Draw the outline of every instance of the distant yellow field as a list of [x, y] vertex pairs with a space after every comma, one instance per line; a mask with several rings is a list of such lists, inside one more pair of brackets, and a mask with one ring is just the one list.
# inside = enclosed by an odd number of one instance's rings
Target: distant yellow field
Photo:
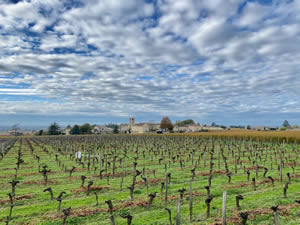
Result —
[[223, 138], [221, 137], [228, 138], [241, 138], [249, 140], [252, 139], [252, 140], [267, 141], [276, 142], [295, 143], [300, 143], [300, 131], [260, 131], [236, 130], [234, 131], [228, 130], [226, 131], [221, 131], [203, 132], [187, 133], [183, 133], [169, 134], [172, 135], [178, 135], [199, 136], [216, 137]]
[[[229, 138], [237, 138], [237, 139], [241, 138], [246, 140], [261, 141], [276, 142], [295, 143], [300, 143], [300, 131], [262, 131], [242, 130], [226, 130], [222, 131], [215, 131], [203, 132], [181, 133], [169, 133], [165, 135], [195, 136], [212, 137], [224, 138], [228, 139]], [[162, 135], [160, 134], [155, 134], [147, 133], [145, 134], [128, 134], [131, 135], [138, 135], [136, 136], [145, 135]], [[12, 138], [15, 136], [1, 136], [0, 134], [0, 138]], [[31, 136], [22, 136], [18, 138], [28, 138]], [[129, 135], [127, 134], [118, 134], [121, 135]]]

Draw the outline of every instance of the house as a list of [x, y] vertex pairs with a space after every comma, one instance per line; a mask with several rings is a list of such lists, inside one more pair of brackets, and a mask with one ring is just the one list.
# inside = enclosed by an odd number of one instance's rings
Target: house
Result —
[[204, 125], [203, 130], [214, 131], [219, 131], [224, 130], [224, 128], [215, 126], [205, 126]]
[[8, 130], [9, 135], [16, 136], [23, 136], [24, 134], [24, 132], [14, 129], [12, 130]]
[[278, 128], [276, 127], [270, 127], [262, 126], [259, 126], [255, 127], [255, 130], [260, 131], [265, 131], [278, 130]]
[[95, 126], [92, 130], [92, 133], [95, 134], [106, 134], [113, 133], [113, 128], [111, 128], [104, 126], [100, 126], [99, 125]]
[[69, 127], [66, 128], [62, 130], [61, 129], [61, 134], [64, 135], [70, 135], [70, 133], [72, 129]]
[[178, 126], [177, 124], [174, 128], [175, 133], [176, 132], [194, 132], [205, 131], [203, 130], [208, 131], [216, 131], [225, 130], [221, 127], [209, 126], [205, 126], [194, 124], [190, 124], [188, 125]]
[[266, 127], [262, 126], [257, 126], [256, 125], [255, 130], [259, 131], [263, 131], [267, 128]]
[[188, 124], [190, 125], [185, 125], [181, 126], [175, 125], [173, 130], [176, 132], [197, 132], [203, 129], [203, 126], [194, 124]]

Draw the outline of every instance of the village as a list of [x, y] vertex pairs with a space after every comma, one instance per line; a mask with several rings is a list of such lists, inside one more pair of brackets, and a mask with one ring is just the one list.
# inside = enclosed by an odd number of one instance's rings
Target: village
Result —
[[[188, 119], [181, 121], [177, 121], [173, 124], [170, 120], [168, 126], [164, 127], [162, 123], [148, 122], [136, 122], [134, 117], [129, 117], [128, 123], [115, 124], [91, 125], [88, 122], [80, 126], [78, 125], [71, 126], [61, 127], [55, 122], [51, 125], [46, 129], [30, 130], [25, 130], [15, 125], [6, 131], [1, 131], [0, 136], [30, 136], [53, 135], [51, 134], [60, 135], [69, 135], [92, 134], [96, 135], [103, 134], [127, 134], [164, 133], [189, 133], [196, 132], [231, 131], [251, 130], [256, 131], [300, 131], [300, 129], [297, 125], [291, 126], [286, 120], [281, 127], [259, 126], [251, 127], [250, 125], [246, 126], [230, 126], [218, 125], [214, 122], [210, 125], [196, 123], [193, 119]], [[55, 133], [49, 134], [49, 127], [56, 123], [56, 129]], [[164, 117], [162, 120], [169, 117]]]

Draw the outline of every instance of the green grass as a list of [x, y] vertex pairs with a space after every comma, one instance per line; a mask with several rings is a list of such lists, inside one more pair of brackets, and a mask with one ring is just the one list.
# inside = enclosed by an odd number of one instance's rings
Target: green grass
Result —
[[[141, 172], [145, 166], [146, 173], [144, 175], [153, 180], [152, 170], [156, 169], [156, 177], [163, 180], [153, 184], [149, 184], [149, 193], [158, 192], [149, 212], [142, 206], [122, 208], [114, 212], [116, 224], [128, 224], [120, 215], [126, 213], [133, 215], [133, 224], [138, 225], [153, 224], [162, 225], [168, 224], [168, 216], [166, 212], [164, 202], [164, 194], [160, 194], [161, 182], [165, 180], [165, 173], [171, 172], [171, 183], [169, 187], [169, 197], [177, 196], [168, 201], [168, 207], [172, 212], [173, 224], [175, 224], [176, 206], [179, 195], [178, 189], [185, 188], [189, 191], [189, 184], [191, 177], [191, 170], [194, 166], [190, 160], [186, 160], [185, 168], [181, 171], [179, 162], [167, 163], [172, 160], [168, 155], [168, 150], [164, 153], [166, 157], [159, 166], [158, 160], [161, 156], [162, 150], [170, 149], [171, 154], [175, 156], [181, 152], [183, 158], [187, 159], [189, 153], [195, 148], [194, 164], [203, 151], [205, 144], [211, 147], [207, 140], [200, 137], [172, 137], [162, 136], [158, 137], [140, 136], [136, 137], [120, 135], [112, 137], [108, 136], [88, 137], [83, 138], [79, 137], [44, 138], [33, 141], [29, 139], [34, 149], [33, 154], [23, 138], [22, 151], [22, 159], [26, 162], [20, 166], [17, 179], [21, 182], [16, 186], [16, 198], [29, 194], [33, 198], [14, 201], [16, 205], [13, 209], [11, 224], [44, 224], [53, 225], [62, 223], [62, 219], [58, 216], [63, 214], [57, 212], [58, 201], [51, 201], [49, 193], [42, 192], [45, 188], [51, 186], [54, 192], [55, 199], [62, 190], [68, 193], [63, 197], [62, 208], [72, 207], [72, 213], [87, 210], [99, 210], [96, 214], [79, 217], [73, 216], [67, 219], [67, 224], [109, 224], [109, 214], [104, 210], [108, 209], [105, 200], [112, 200], [114, 207], [119, 207], [123, 204], [130, 201], [129, 189], [125, 188], [132, 184], [132, 175], [127, 175], [124, 179], [123, 190], [120, 190], [121, 177], [111, 178], [108, 186], [106, 178], [93, 177], [94, 172], [92, 160], [90, 171], [69, 158], [69, 154], [64, 156], [58, 153], [58, 146], [63, 150], [64, 146], [73, 145], [73, 149], [66, 147], [70, 154], [74, 155], [74, 149], [80, 149], [84, 144], [86, 149], [94, 150], [100, 147], [102, 154], [110, 152], [118, 156], [127, 149], [127, 158], [125, 164], [125, 171], [133, 171], [132, 165], [134, 160], [136, 148], [139, 148], [139, 157], [137, 161], [137, 169]], [[216, 218], [221, 218], [222, 198], [223, 191], [227, 191], [227, 212], [228, 224], [232, 224], [233, 215], [237, 214], [235, 207], [235, 196], [239, 193], [245, 197], [240, 203], [243, 211], [259, 209], [264, 210], [278, 204], [282, 207], [291, 206], [286, 213], [280, 212], [280, 224], [300, 224], [300, 206], [294, 203], [294, 199], [300, 199], [300, 178], [299, 158], [293, 174], [291, 166], [286, 165], [283, 169], [283, 182], [275, 181], [274, 188], [270, 183], [260, 184], [255, 192], [243, 169], [238, 166], [238, 172], [234, 175], [234, 166], [231, 152], [227, 153], [227, 144], [224, 150], [232, 177], [231, 184], [227, 183], [228, 178], [225, 174], [219, 175], [213, 175], [211, 193], [213, 199], [211, 205], [211, 217], [207, 219], [205, 200], [207, 196], [205, 187], [208, 183], [208, 176], [201, 176], [200, 173], [209, 172], [209, 152], [206, 153], [206, 167], [202, 158], [196, 170], [197, 175], [193, 183], [193, 191], [201, 194], [193, 197], [193, 223], [189, 222], [189, 214], [188, 195], [185, 196], [181, 209], [181, 224], [213, 224]], [[9, 203], [1, 204], [4, 200], [8, 200], [8, 193], [12, 191], [9, 182], [14, 178], [17, 153], [20, 146], [19, 140], [0, 163], [0, 222], [4, 222], [9, 213], [10, 207]], [[95, 196], [92, 192], [88, 197], [84, 192], [79, 193], [71, 192], [80, 188], [82, 175], [87, 176], [85, 187], [89, 180], [94, 180], [94, 186], [110, 187], [108, 190], [98, 191], [99, 201], [99, 206], [95, 206]], [[269, 168], [268, 176], [279, 179], [275, 156], [271, 149], [264, 166], [264, 151], [261, 155], [263, 161], [258, 160], [259, 165]], [[249, 216], [248, 224], [272, 224], [273, 214], [270, 212], [264, 215]], [[51, 183], [46, 186], [42, 184], [30, 183], [43, 180], [42, 176], [38, 171], [38, 165], [47, 165], [52, 173], [48, 175]], [[134, 202], [147, 201], [146, 187], [142, 184], [137, 184], [134, 196]], [[300, 145], [285, 145], [287, 159], [284, 159], [286, 163], [296, 159], [297, 152], [294, 148], [299, 149]], [[240, 159], [246, 167], [251, 167], [253, 163], [248, 160], [249, 151], [245, 148], [251, 143], [236, 142], [236, 146], [241, 145], [242, 150], [246, 151], [245, 156]], [[65, 172], [60, 168], [55, 160], [55, 153], [60, 155], [58, 159], [70, 169], [74, 166], [77, 168], [70, 179], [69, 172]], [[287, 180], [286, 172], [290, 172], [294, 177], [287, 192], [288, 198], [283, 198], [283, 188]], [[217, 152], [215, 150], [214, 159], [214, 171], [218, 170]], [[260, 169], [257, 182], [263, 180], [263, 169]], [[122, 172], [118, 159], [116, 162], [117, 172]], [[250, 181], [255, 175], [255, 170], [251, 170]], [[225, 170], [223, 161], [221, 157], [221, 170]], [[235, 146], [231, 146], [236, 155], [238, 151]], [[40, 163], [35, 159], [34, 155], [40, 156]], [[160, 149], [160, 153], [155, 155], [153, 150]], [[273, 170], [271, 170], [270, 154], [272, 157]], [[42, 148], [47, 148], [50, 154], [45, 153]], [[283, 147], [275, 145], [271, 147], [277, 149]], [[243, 187], [237, 187], [245, 183], [250, 185]], [[142, 151], [146, 151], [145, 159], [144, 161]], [[112, 161], [108, 172], [112, 172]], [[166, 172], [164, 161], [168, 164]], [[138, 176], [137, 181], [143, 180]], [[100, 173], [98, 168], [96, 174]], [[201, 145], [199, 141], [204, 141]]]

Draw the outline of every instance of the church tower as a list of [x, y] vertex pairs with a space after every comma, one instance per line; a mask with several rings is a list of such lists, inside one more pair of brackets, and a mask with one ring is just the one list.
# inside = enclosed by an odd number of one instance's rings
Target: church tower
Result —
[[133, 126], [135, 125], [135, 121], [134, 117], [130, 117], [129, 120], [129, 133], [132, 133], [133, 131]]
[[129, 122], [130, 128], [135, 125], [135, 121], [134, 117], [130, 117], [129, 120]]

